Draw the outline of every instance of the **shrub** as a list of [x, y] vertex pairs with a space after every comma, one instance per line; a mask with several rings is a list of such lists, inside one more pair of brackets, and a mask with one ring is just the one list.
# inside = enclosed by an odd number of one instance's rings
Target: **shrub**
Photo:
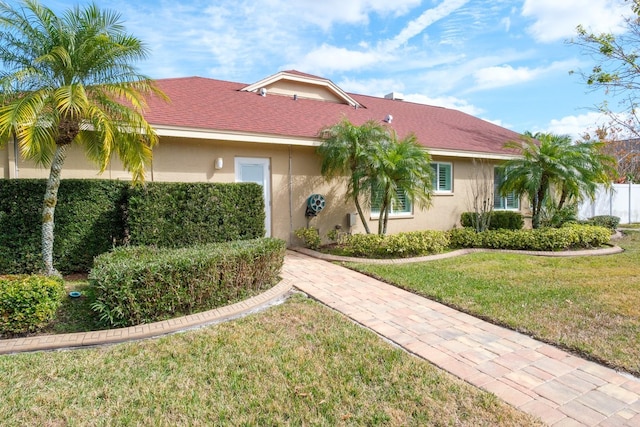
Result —
[[[57, 269], [63, 273], [86, 272], [92, 267], [94, 257], [122, 244], [127, 235], [132, 244], [177, 247], [239, 239], [251, 239], [264, 236], [264, 205], [261, 186], [251, 183], [232, 183], [216, 184], [204, 183], [170, 184], [149, 183], [144, 187], [129, 188], [129, 183], [109, 180], [63, 179], [59, 190], [55, 221], [54, 261]], [[41, 212], [46, 180], [26, 179], [13, 180], [0, 179], [0, 273], [11, 274], [33, 273], [42, 270], [41, 251]]]
[[150, 247], [122, 247], [97, 257], [88, 279], [94, 288], [96, 300], [92, 307], [98, 314], [101, 321], [111, 326], [121, 327], [156, 321], [211, 309], [247, 298], [275, 284], [282, 266], [286, 247], [284, 241], [270, 238], [203, 245], [178, 249]]
[[[489, 226], [489, 230], [496, 230], [500, 229], [517, 230], [521, 229], [524, 225], [524, 219], [521, 213], [514, 211], [493, 211], [483, 215], [490, 215]], [[474, 212], [465, 212], [461, 214], [461, 225], [465, 228], [474, 228], [474, 224], [478, 222], [476, 219], [481, 214]]]
[[301, 240], [306, 248], [314, 249], [314, 250], [319, 248], [321, 244], [321, 240], [318, 229], [314, 228], [306, 228], [302, 227], [304, 228], [299, 228], [294, 231], [294, 235]]
[[[124, 239], [124, 227], [122, 209], [127, 183], [104, 180], [92, 180], [66, 179], [61, 181], [55, 217], [54, 259], [58, 270], [63, 273], [88, 271], [92, 264], [94, 257], [109, 250]], [[21, 179], [19, 180], [0, 180], [0, 212], [3, 212], [0, 224], [0, 272], [7, 274], [27, 274], [42, 270], [41, 251], [41, 213], [46, 180]]]
[[[58, 203], [55, 214], [56, 238], [54, 242], [53, 253], [57, 268], [62, 274], [89, 270], [95, 256], [107, 251], [124, 238], [124, 228], [122, 210], [124, 194], [127, 184], [122, 182], [102, 180], [63, 179], [58, 193]], [[38, 179], [0, 180], [0, 209], [3, 219], [0, 223], [0, 272], [8, 274], [28, 274], [41, 270], [42, 206], [46, 181]]]
[[542, 228], [531, 230], [488, 230], [481, 233], [469, 228], [450, 230], [449, 235], [452, 247], [463, 248], [480, 248], [549, 251], [598, 247], [606, 243], [610, 240], [609, 230], [603, 227], [572, 224], [559, 228]]
[[587, 222], [592, 225], [605, 227], [613, 231], [617, 228], [620, 222], [620, 218], [616, 216], [606, 215], [598, 215], [600, 216], [595, 216]]
[[443, 252], [449, 245], [449, 237], [447, 232], [428, 230], [426, 231], [405, 232], [392, 235], [362, 234], [358, 234], [347, 236], [342, 240], [342, 248], [345, 254], [354, 256], [387, 257], [405, 257], [426, 255]]
[[265, 233], [265, 217], [263, 191], [260, 185], [253, 183], [148, 183], [143, 187], [137, 187], [129, 190], [127, 221], [131, 245], [153, 245], [161, 247], [174, 248], [203, 244], [239, 240], [247, 240], [264, 237]]
[[577, 220], [578, 209], [576, 204], [565, 206], [559, 209], [555, 207], [553, 202], [547, 204], [541, 213], [541, 225], [544, 227], [551, 227], [558, 228], [563, 226], [566, 224], [575, 223]]
[[0, 334], [19, 334], [31, 332], [35, 332], [50, 323], [54, 318], [61, 304], [64, 291], [64, 284], [62, 279], [54, 277], [46, 277], [33, 275], [29, 276], [24, 275], [20, 276], [0, 276]]

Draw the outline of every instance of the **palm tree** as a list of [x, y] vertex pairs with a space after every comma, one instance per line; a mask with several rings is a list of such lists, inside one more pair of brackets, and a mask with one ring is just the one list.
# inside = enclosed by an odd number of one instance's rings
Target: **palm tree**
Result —
[[379, 204], [380, 210], [378, 225], [378, 235], [386, 234], [390, 211], [393, 203], [401, 203], [399, 195], [403, 195], [404, 203], [410, 200], [417, 202], [419, 206], [425, 208], [429, 207], [431, 202], [433, 171], [431, 164], [431, 158], [428, 152], [419, 144], [415, 135], [411, 134], [399, 141], [395, 133], [391, 131], [390, 138], [378, 145], [373, 157], [375, 174], [372, 174], [366, 182], [371, 188], [376, 200]]
[[[532, 207], [532, 226], [537, 229], [541, 224], [541, 212], [547, 201], [552, 201], [555, 209], [560, 209], [570, 200], [578, 201], [585, 196], [593, 199], [598, 184], [610, 185], [609, 174], [613, 172], [613, 159], [603, 154], [599, 143], [585, 143], [573, 144], [569, 136], [546, 133], [533, 134], [526, 132], [521, 141], [510, 141], [504, 146], [516, 151], [521, 157], [507, 161], [503, 165], [504, 180], [498, 191], [503, 195], [513, 192], [529, 197]], [[555, 203], [556, 194], [560, 199]]]
[[0, 73], [0, 133], [5, 141], [12, 136], [16, 139], [23, 157], [44, 165], [50, 165], [50, 172], [45, 191], [42, 218], [42, 251], [45, 273], [51, 275], [58, 274], [53, 265], [54, 215], [62, 170], [68, 148], [73, 144], [81, 146], [89, 158], [97, 163], [101, 172], [105, 170], [113, 154], [118, 156], [135, 181], [143, 180], [145, 168], [151, 160], [153, 145], [158, 141], [155, 132], [143, 117], [146, 96], [153, 94], [166, 98], [150, 79], [138, 73], [130, 63], [146, 58], [147, 50], [139, 40], [125, 33], [119, 14], [109, 11], [101, 11], [94, 5], [70, 9], [58, 16], [50, 9], [41, 5], [35, 0], [24, 0], [16, 9], [0, 1], [0, 60], [4, 68]]
[[370, 193], [364, 184], [369, 176], [373, 174], [372, 165], [372, 154], [375, 147], [388, 138], [387, 129], [379, 122], [371, 120], [359, 126], [353, 124], [345, 117], [339, 123], [321, 129], [319, 134], [323, 141], [317, 150], [321, 158], [321, 174], [328, 180], [347, 178], [347, 190], [346, 197], [354, 201], [356, 209], [367, 234], [371, 232], [363, 212], [361, 201], [369, 202]]

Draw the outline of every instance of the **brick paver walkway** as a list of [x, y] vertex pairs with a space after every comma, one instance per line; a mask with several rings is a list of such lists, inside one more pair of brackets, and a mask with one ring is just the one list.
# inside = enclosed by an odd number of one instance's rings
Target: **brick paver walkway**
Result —
[[356, 272], [300, 253], [288, 252], [282, 276], [297, 288], [409, 351], [470, 383], [493, 393], [510, 404], [554, 426], [640, 426], [640, 380], [578, 357], [518, 333], [486, 322]]

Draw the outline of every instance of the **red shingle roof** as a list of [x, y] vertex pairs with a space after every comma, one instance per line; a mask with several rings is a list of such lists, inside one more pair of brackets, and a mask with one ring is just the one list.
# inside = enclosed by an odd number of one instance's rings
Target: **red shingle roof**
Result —
[[291, 137], [314, 138], [322, 127], [335, 124], [345, 116], [357, 126], [371, 119], [382, 121], [389, 115], [394, 116], [391, 125], [400, 138], [414, 131], [421, 144], [428, 148], [435, 149], [502, 154], [514, 154], [501, 148], [505, 142], [520, 138], [517, 133], [461, 112], [449, 109], [408, 102], [354, 94], [348, 94], [366, 108], [357, 108], [344, 104], [276, 95], [269, 94], [264, 97], [253, 92], [241, 91], [247, 84], [196, 77], [157, 80], [157, 84], [172, 100], [168, 104], [155, 98], [150, 100], [146, 118], [152, 125], [181, 127], [215, 131], [228, 131]]

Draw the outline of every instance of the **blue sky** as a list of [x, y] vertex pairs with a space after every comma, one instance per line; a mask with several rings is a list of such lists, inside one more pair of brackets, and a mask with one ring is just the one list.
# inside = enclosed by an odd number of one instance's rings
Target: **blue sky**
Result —
[[[569, 74], [569, 70], [589, 70], [595, 62], [577, 47], [567, 43], [579, 24], [598, 32], [621, 32], [624, 14], [631, 10], [625, 0], [227, 0], [211, 1], [189, 0], [139, 0], [135, 1], [95, 0], [99, 6], [119, 11], [129, 31], [144, 41], [152, 51], [149, 59], [138, 65], [141, 71], [153, 78], [200, 76], [246, 83], [252, 83], [281, 70], [294, 69], [328, 78], [348, 92], [379, 96], [393, 91], [403, 93], [405, 100], [455, 108], [517, 131], [546, 131], [577, 136], [603, 122], [592, 109], [605, 98], [603, 92], [590, 92], [578, 76]], [[75, 3], [58, 0], [41, 0], [48, 6], [60, 11]]]

